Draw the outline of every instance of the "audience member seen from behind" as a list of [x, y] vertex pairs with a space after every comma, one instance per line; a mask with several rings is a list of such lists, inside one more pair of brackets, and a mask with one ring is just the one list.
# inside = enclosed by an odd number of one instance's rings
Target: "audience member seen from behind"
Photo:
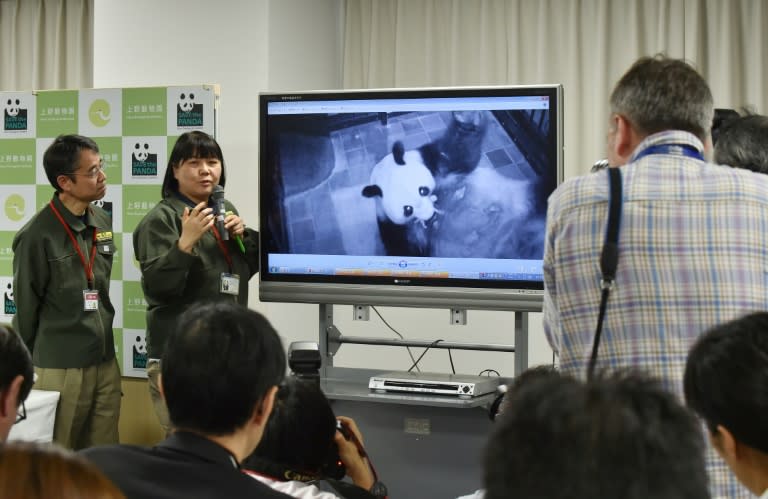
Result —
[[158, 379], [161, 368], [159, 364], [168, 334], [173, 328], [176, 320], [192, 302], [199, 300], [217, 300], [237, 302], [246, 307], [248, 303], [248, 280], [259, 270], [258, 232], [247, 228], [230, 201], [224, 201], [227, 214], [224, 220], [224, 227], [229, 236], [227, 241], [215, 226], [214, 204], [210, 199], [215, 187], [225, 187], [226, 179], [223, 153], [215, 139], [202, 131], [191, 131], [183, 134], [178, 138], [170, 155], [162, 187], [162, 199], [144, 218], [133, 232], [134, 255], [141, 267], [143, 292], [147, 301], [147, 340], [149, 389], [155, 411], [166, 434], [170, 428], [167, 410], [159, 393]]
[[30, 442], [9, 442], [0, 447], [0, 497], [10, 499], [17, 498], [22, 499], [125, 499], [124, 495], [96, 468], [80, 456], [54, 445], [42, 445]]
[[684, 377], [684, 389], [687, 404], [703, 418], [708, 429], [711, 442], [739, 479], [752, 493], [768, 499], [768, 420], [765, 416], [768, 411], [768, 312], [757, 312], [715, 327], [698, 340], [689, 354]]
[[[659, 379], [666, 388], [683, 399], [682, 382], [687, 351], [699, 335], [716, 324], [768, 306], [768, 287], [764, 283], [765, 259], [764, 231], [768, 224], [768, 176], [708, 163], [705, 159], [713, 117], [713, 99], [706, 81], [686, 62], [661, 56], [640, 58], [622, 77], [611, 92], [607, 158], [623, 177], [617, 275], [609, 297], [597, 360], [598, 368], [639, 367]], [[543, 266], [545, 286], [543, 312], [545, 333], [553, 350], [559, 355], [561, 371], [582, 377], [586, 371], [599, 312], [601, 281], [599, 263], [605, 238], [609, 192], [608, 171], [565, 180], [549, 199]], [[712, 448], [707, 455], [714, 497], [745, 498], [752, 497]]]
[[288, 497], [253, 479], [240, 470], [240, 462], [253, 452], [261, 439], [274, 403], [275, 395], [286, 371], [285, 354], [279, 337], [265, 317], [234, 302], [213, 302], [194, 303], [181, 318], [170, 336], [162, 359], [161, 387], [175, 432], [151, 449], [124, 445], [88, 449], [83, 453], [112, 480], [129, 499], [218, 498], [269, 498]]
[[[515, 395], [520, 388], [535, 381], [550, 378], [557, 378], [562, 377], [553, 365], [542, 365], [530, 368], [516, 376], [507, 387], [500, 399], [492, 404], [490, 416], [493, 421], [500, 420], [509, 409], [510, 404], [514, 403]], [[485, 495], [484, 489], [480, 489], [471, 494], [461, 496], [456, 499], [483, 499]]]
[[586, 383], [565, 375], [554, 374], [535, 379], [515, 390], [508, 406], [500, 416], [490, 436], [484, 460], [485, 499], [527, 498], [548, 499], [705, 499], [709, 497], [704, 452], [704, 440], [697, 420], [673, 395], [663, 389], [659, 383], [643, 374], [621, 371], [608, 375], [599, 372], [592, 381]]
[[[29, 352], [21, 338], [9, 325], [0, 324], [0, 445], [6, 440], [12, 425], [26, 417], [26, 408], [24, 403], [32, 388], [34, 380], [33, 366]], [[6, 497], [1, 494], [0, 497]]]
[[112, 265], [116, 249], [110, 214], [91, 203], [104, 198], [107, 187], [104, 166], [97, 144], [90, 138], [78, 135], [61, 135], [54, 139], [43, 155], [43, 164], [47, 178], [55, 191], [50, 201], [31, 218], [16, 234], [13, 241], [14, 298], [17, 309], [12, 325], [24, 340], [32, 355], [39, 389], [61, 392], [54, 425], [54, 441], [64, 447], [79, 449], [94, 445], [117, 443], [121, 396], [121, 378], [116, 356], [112, 329], [115, 310], [109, 296]]
[[[295, 497], [310, 499], [358, 498], [369, 499], [377, 497], [371, 492], [376, 481], [362, 446], [362, 437], [354, 421], [349, 418], [341, 417], [337, 418], [353, 436], [346, 438], [337, 428], [337, 421], [330, 404], [316, 382], [288, 376], [278, 391], [273, 411], [262, 439], [255, 451], [242, 465], [252, 476], [275, 489]], [[329, 477], [328, 471], [337, 469], [336, 459], [340, 459], [354, 485]], [[356, 441], [361, 443], [361, 449], [357, 448]]]
[[717, 163], [750, 170], [759, 173], [768, 174], [768, 116], [754, 114], [735, 118], [728, 121], [721, 127], [718, 140], [715, 146], [714, 158]]

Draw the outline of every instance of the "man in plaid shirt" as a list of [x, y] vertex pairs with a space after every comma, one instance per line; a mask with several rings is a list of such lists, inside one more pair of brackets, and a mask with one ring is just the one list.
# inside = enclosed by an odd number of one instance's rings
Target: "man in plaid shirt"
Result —
[[[703, 78], [684, 61], [660, 57], [639, 59], [618, 82], [610, 98], [611, 112], [608, 139], [608, 157], [611, 167], [621, 167], [623, 182], [621, 217], [618, 247], [619, 265], [609, 298], [596, 367], [638, 366], [661, 379], [665, 387], [682, 397], [682, 381], [687, 353], [694, 340], [708, 328], [751, 311], [768, 309], [768, 176], [708, 163], [704, 158], [711, 148], [710, 131], [714, 111], [711, 92]], [[562, 371], [583, 376], [590, 356], [601, 294], [600, 255], [605, 238], [609, 191], [607, 170], [565, 181], [549, 199], [544, 260], [544, 327], [549, 343], [559, 356]], [[751, 497], [711, 449], [708, 460], [713, 498]]]

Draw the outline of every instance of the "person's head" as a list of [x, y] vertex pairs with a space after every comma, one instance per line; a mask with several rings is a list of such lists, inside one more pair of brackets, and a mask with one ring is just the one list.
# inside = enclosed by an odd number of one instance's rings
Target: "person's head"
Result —
[[714, 151], [714, 159], [716, 163], [749, 170], [760, 173], [768, 174], [768, 116], [755, 114], [731, 119], [722, 125]]
[[[282, 343], [275, 330], [262, 314], [230, 301], [208, 301], [193, 303], [181, 316], [174, 330], [170, 335], [161, 362], [161, 384], [172, 425], [176, 428], [213, 436], [225, 436], [234, 434], [254, 422], [263, 429], [271, 412], [273, 399], [278, 386], [285, 376], [286, 362]], [[248, 453], [252, 451], [261, 435], [257, 433], [257, 437]]]
[[542, 365], [529, 368], [514, 377], [511, 383], [506, 386], [506, 390], [498, 406], [498, 410], [492, 419], [494, 420], [506, 411], [510, 404], [513, 404], [517, 393], [521, 387], [536, 381], [553, 377], [557, 378], [561, 376], [554, 366], [550, 365]]
[[[684, 375], [684, 393], [687, 404], [706, 422], [713, 444], [741, 481], [757, 495], [762, 494], [768, 477], [768, 423], [764, 416], [768, 409], [768, 318], [768, 312], [756, 312], [716, 326], [700, 337], [689, 352]], [[762, 488], [758, 488], [760, 481], [754, 478], [762, 474]]]
[[648, 135], [669, 130], [687, 131], [695, 135], [708, 147], [710, 132], [714, 111], [712, 94], [705, 80], [686, 61], [659, 56], [643, 57], [636, 61], [616, 84], [610, 98], [611, 115], [609, 128], [608, 157], [611, 165], [616, 166], [625, 164], [638, 144]]
[[67, 450], [51, 445], [43, 445], [31, 442], [9, 442], [0, 447], [0, 497], [7, 498], [42, 499], [56, 498], [61, 499], [125, 499], [124, 495], [97, 469], [83, 458]]
[[[316, 382], [305, 380], [291, 376], [286, 378], [277, 393], [273, 410], [261, 441], [252, 456], [283, 466], [294, 472], [316, 475], [329, 461], [335, 452], [334, 437], [336, 430], [336, 418], [330, 404]], [[244, 466], [248, 466], [247, 460]]]
[[191, 131], [183, 134], [178, 138], [169, 157], [168, 164], [162, 186], [162, 194], [163, 198], [179, 193], [194, 201], [208, 200], [216, 184], [225, 187], [226, 180], [224, 160], [222, 150], [214, 138], [202, 131]]
[[30, 393], [34, 380], [33, 366], [30, 354], [19, 335], [8, 325], [0, 325], [0, 443], [5, 441], [12, 426], [17, 420], [18, 409]]
[[77, 199], [89, 202], [103, 198], [106, 192], [106, 178], [98, 146], [92, 139], [79, 135], [59, 135], [46, 150], [43, 157], [43, 163], [46, 175], [50, 183], [57, 192], [67, 194]]
[[626, 499], [692, 499], [709, 497], [704, 456], [704, 442], [697, 419], [670, 393], [663, 390], [659, 383], [643, 375], [624, 371], [609, 375], [599, 373], [587, 383], [568, 376], [551, 374], [531, 380], [516, 388], [510, 404], [500, 416], [489, 439], [484, 460], [486, 499], [519, 497], [587, 499], [615, 497]]

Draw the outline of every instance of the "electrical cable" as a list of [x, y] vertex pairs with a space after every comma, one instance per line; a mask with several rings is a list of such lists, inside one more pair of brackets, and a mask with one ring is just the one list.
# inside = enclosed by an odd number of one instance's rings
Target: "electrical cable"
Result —
[[413, 365], [409, 368], [407, 372], [411, 372], [412, 371], [415, 366], [416, 368], [419, 361], [420, 361], [429, 350], [430, 348], [434, 346], [438, 343], [444, 341], [443, 339], [437, 339], [431, 343], [425, 349], [418, 358], [418, 359], [415, 360]]
[[[375, 306], [371, 306], [371, 307], [385, 325], [392, 331], [401, 339], [404, 339], [403, 335], [400, 333], [387, 322], [380, 313]], [[406, 349], [413, 363], [417, 363], [417, 361], [415, 360], [412, 352], [410, 346], [406, 346]], [[420, 372], [420, 370], [417, 366], [417, 372]]]

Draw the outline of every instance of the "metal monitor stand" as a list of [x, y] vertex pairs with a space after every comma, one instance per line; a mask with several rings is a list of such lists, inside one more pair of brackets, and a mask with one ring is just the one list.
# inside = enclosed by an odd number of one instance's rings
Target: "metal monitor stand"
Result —
[[[333, 304], [319, 304], [319, 348], [324, 368], [333, 366], [333, 357], [343, 343], [354, 344], [411, 347], [426, 347], [438, 349], [451, 349], [508, 352], [514, 352], [514, 375], [518, 375], [528, 368], [528, 312], [514, 311], [514, 345], [453, 342], [441, 342], [421, 341], [401, 339], [390, 339], [344, 336], [334, 324]], [[460, 309], [452, 309], [452, 313], [456, 313]]]

